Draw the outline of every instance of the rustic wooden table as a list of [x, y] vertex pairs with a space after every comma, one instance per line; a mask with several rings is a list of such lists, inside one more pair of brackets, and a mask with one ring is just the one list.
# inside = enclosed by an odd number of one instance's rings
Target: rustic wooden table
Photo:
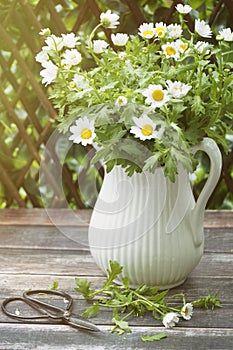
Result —
[[[190, 302], [208, 293], [208, 287], [212, 293], [217, 292], [223, 304], [223, 308], [218, 308], [213, 311], [196, 308], [191, 321], [181, 321], [174, 329], [165, 329], [160, 323], [149, 316], [133, 319], [130, 323], [133, 332], [122, 335], [108, 332], [111, 328], [111, 311], [104, 311], [92, 320], [100, 327], [101, 332], [94, 333], [77, 330], [65, 325], [40, 324], [24, 322], [19, 322], [6, 316], [0, 310], [0, 349], [41, 349], [45, 350], [56, 349], [66, 350], [81, 349], [170, 349], [196, 349], [201, 350], [214, 349], [229, 350], [233, 348], [233, 212], [206, 212], [205, 219], [205, 252], [202, 260], [183, 285], [173, 290], [171, 294], [184, 292]], [[87, 229], [91, 212], [87, 210], [74, 212], [61, 209], [49, 211], [49, 218], [46, 211], [38, 209], [27, 210], [21, 209], [0, 210], [0, 301], [8, 297], [21, 295], [23, 291], [33, 288], [38, 289], [50, 287], [54, 281], [58, 281], [60, 289], [70, 293], [75, 299], [74, 311], [82, 312], [87, 305], [85, 300], [75, 291], [75, 277], [85, 276], [97, 286], [101, 286], [105, 278], [103, 274], [95, 264], [88, 250], [87, 241]], [[166, 333], [168, 337], [157, 342], [147, 343], [141, 342], [141, 336], [162, 333]]]

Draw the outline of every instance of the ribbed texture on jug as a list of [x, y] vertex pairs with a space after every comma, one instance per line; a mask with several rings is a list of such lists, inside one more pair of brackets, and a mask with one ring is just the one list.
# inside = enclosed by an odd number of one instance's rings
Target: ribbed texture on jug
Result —
[[[111, 173], [107, 174], [92, 215], [89, 230], [89, 241], [91, 252], [98, 266], [104, 271], [108, 268], [110, 260], [117, 260], [123, 267], [123, 276], [129, 276], [132, 288], [142, 284], [157, 286], [161, 289], [170, 288], [182, 283], [200, 260], [203, 250], [203, 243], [198, 247], [194, 246], [190, 220], [190, 213], [194, 202], [190, 186], [183, 190], [183, 197], [179, 198], [179, 186], [172, 183], [164, 177], [163, 170], [159, 167], [154, 174], [149, 173], [135, 174], [131, 177], [127, 176], [121, 168], [115, 167]], [[182, 184], [187, 187], [187, 181], [182, 179]], [[172, 225], [170, 218], [177, 218]]]

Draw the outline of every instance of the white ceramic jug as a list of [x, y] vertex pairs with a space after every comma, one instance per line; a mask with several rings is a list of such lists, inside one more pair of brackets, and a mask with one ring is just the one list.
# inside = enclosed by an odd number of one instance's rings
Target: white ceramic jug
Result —
[[[158, 167], [154, 173], [136, 173], [130, 178], [121, 167], [115, 167], [110, 173], [106, 174], [101, 190], [92, 215], [89, 230], [89, 243], [91, 252], [98, 266], [104, 271], [108, 268], [110, 260], [116, 260], [124, 267], [122, 276], [129, 276], [132, 288], [142, 284], [157, 286], [161, 289], [172, 288], [182, 283], [198, 263], [203, 253], [203, 222], [205, 205], [219, 178], [221, 169], [221, 154], [215, 142], [211, 139], [205, 138], [195, 150], [204, 150], [210, 158], [211, 167], [208, 179], [196, 203], [195, 201], [189, 179], [189, 174], [181, 167], [174, 183], [164, 176], [162, 167]], [[121, 279], [115, 282], [121, 283]]]

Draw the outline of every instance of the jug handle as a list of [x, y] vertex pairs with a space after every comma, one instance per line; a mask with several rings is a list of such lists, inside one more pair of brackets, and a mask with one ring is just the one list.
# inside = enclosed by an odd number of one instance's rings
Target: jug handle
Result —
[[201, 143], [193, 148], [194, 154], [198, 151], [200, 150], [205, 152], [208, 156], [210, 160], [210, 170], [208, 178], [197, 200], [195, 207], [198, 208], [195, 210], [204, 210], [207, 202], [219, 179], [221, 171], [222, 165], [222, 158], [221, 153], [216, 143], [213, 139], [205, 137], [201, 142]]
[[197, 220], [193, 221], [201, 226], [195, 229], [195, 231], [200, 233], [198, 238], [196, 235], [195, 240], [197, 245], [201, 244], [203, 238], [201, 234], [202, 230], [204, 216], [204, 212], [207, 202], [219, 179], [221, 171], [222, 165], [222, 158], [221, 153], [216, 143], [213, 139], [205, 137], [201, 142], [201, 143], [193, 148], [193, 154], [200, 150], [205, 152], [208, 156], [210, 160], [210, 170], [208, 178], [201, 192], [193, 209], [193, 214]]

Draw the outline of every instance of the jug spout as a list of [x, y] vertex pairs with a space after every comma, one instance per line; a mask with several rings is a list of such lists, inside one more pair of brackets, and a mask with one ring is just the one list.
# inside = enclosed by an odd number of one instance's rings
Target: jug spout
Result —
[[192, 221], [192, 233], [193, 231], [195, 245], [200, 245], [203, 240], [203, 228], [204, 212], [207, 202], [217, 183], [219, 179], [221, 171], [222, 165], [222, 158], [221, 153], [217, 145], [213, 139], [208, 138], [204, 138], [200, 144], [194, 148], [194, 153], [200, 150], [205, 152], [209, 156], [210, 162], [210, 170], [208, 178], [205, 185], [202, 190], [193, 209], [191, 214], [192, 216], [191, 223]]

